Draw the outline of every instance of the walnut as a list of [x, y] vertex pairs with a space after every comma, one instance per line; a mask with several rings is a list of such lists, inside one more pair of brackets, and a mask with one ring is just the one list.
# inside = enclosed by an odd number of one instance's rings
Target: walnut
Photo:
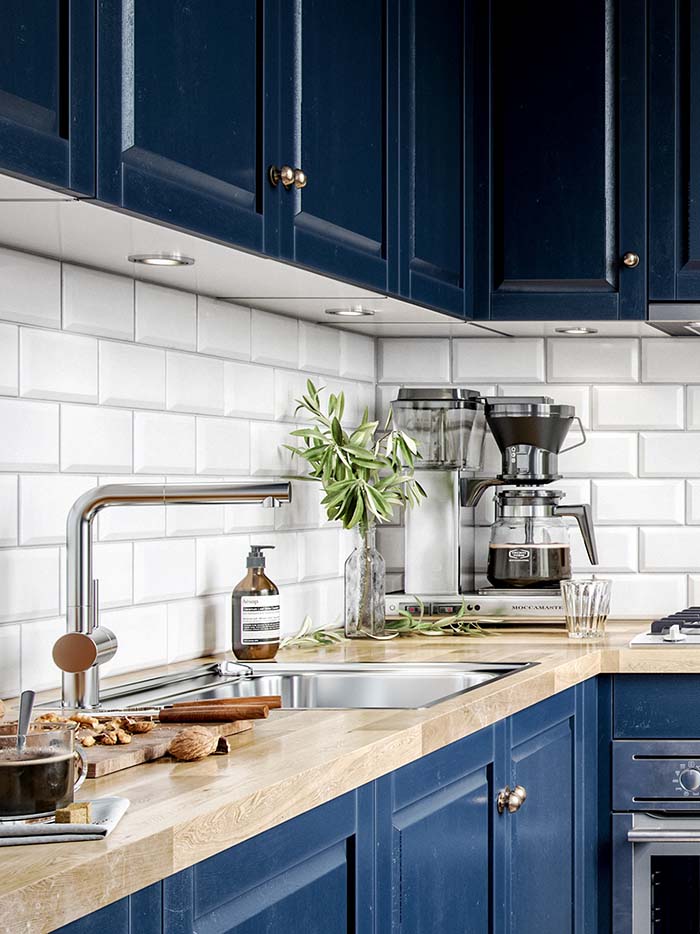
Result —
[[185, 761], [192, 761], [204, 758], [215, 752], [228, 753], [231, 749], [225, 737], [217, 737], [204, 727], [198, 726], [192, 726], [179, 731], [169, 745], [168, 751], [174, 758]]
[[85, 714], [74, 714], [69, 719], [70, 721], [75, 722], [83, 726], [92, 728], [92, 729], [96, 730], [100, 727], [99, 721], [95, 717]]
[[102, 745], [118, 745], [118, 740], [116, 732], [103, 732], [99, 733], [95, 736], [96, 741]]
[[149, 732], [156, 726], [153, 720], [133, 720], [126, 716], [122, 721], [122, 728], [133, 734], [141, 734]]
[[40, 723], [61, 723], [70, 722], [68, 718], [60, 715], [55, 712], [47, 712], [36, 718], [36, 721]]
[[96, 738], [92, 735], [89, 734], [82, 737], [80, 741], [82, 746], [88, 748], [94, 746], [96, 743]]
[[121, 744], [129, 744], [132, 740], [132, 736], [126, 731], [120, 728], [116, 730], [117, 741]]

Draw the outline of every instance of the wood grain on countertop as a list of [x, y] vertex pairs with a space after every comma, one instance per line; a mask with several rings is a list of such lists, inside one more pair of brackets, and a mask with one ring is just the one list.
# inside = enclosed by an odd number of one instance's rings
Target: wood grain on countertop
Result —
[[[275, 710], [252, 731], [231, 738], [232, 754], [186, 764], [162, 759], [84, 784], [80, 799], [115, 793], [130, 798], [131, 807], [114, 832], [105, 841], [0, 848], [0, 914], [8, 932], [47, 932], [191, 865], [584, 680], [602, 673], [700, 673], [700, 648], [628, 649], [629, 639], [645, 627], [645, 622], [612, 622], [605, 639], [586, 646], [571, 642], [561, 629], [505, 630], [485, 639], [411, 637], [382, 643], [358, 640], [319, 650], [289, 650], [277, 656], [280, 661], [373, 661], [538, 662], [532, 667], [429, 708], [418, 710]], [[135, 680], [136, 673], [109, 682]], [[171, 668], [193, 667], [192, 661]]]

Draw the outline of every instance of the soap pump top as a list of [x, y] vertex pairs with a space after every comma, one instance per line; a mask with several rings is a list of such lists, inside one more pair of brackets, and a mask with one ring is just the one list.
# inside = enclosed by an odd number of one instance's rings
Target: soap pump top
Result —
[[266, 559], [263, 550], [274, 549], [275, 545], [252, 545], [248, 555], [246, 564], [248, 568], [265, 568], [266, 564]]

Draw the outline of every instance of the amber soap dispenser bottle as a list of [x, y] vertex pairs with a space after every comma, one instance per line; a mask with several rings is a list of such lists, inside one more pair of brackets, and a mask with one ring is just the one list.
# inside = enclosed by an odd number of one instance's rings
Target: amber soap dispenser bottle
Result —
[[280, 640], [280, 600], [278, 587], [265, 575], [265, 558], [263, 551], [275, 547], [268, 545], [253, 545], [247, 558], [247, 574], [237, 585], [232, 593], [233, 625], [233, 652], [238, 660], [270, 660], [276, 655]]

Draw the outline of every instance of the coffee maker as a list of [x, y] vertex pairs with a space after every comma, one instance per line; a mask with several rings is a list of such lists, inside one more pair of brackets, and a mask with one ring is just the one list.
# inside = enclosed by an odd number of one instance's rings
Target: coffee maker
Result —
[[[516, 621], [525, 617], [556, 621], [563, 616], [559, 582], [572, 576], [568, 517], [576, 520], [592, 565], [598, 562], [590, 505], [562, 505], [563, 493], [547, 486], [561, 479], [557, 455], [585, 443], [585, 432], [572, 406], [555, 404], [550, 397], [483, 397], [474, 390], [446, 387], [434, 389], [401, 389], [392, 404], [394, 423], [416, 440], [421, 456], [414, 473], [428, 497], [405, 514], [404, 593], [386, 595], [387, 616], [403, 611], [418, 615], [422, 605], [430, 616], [452, 615], [463, 607], [468, 615]], [[487, 556], [482, 553], [477, 542], [476, 507], [489, 488], [495, 487], [495, 520], [491, 527]], [[488, 476], [480, 473], [487, 430], [500, 450], [500, 470]], [[565, 448], [566, 437], [574, 421], [580, 425], [581, 440]], [[479, 579], [485, 562], [486, 580]]]

